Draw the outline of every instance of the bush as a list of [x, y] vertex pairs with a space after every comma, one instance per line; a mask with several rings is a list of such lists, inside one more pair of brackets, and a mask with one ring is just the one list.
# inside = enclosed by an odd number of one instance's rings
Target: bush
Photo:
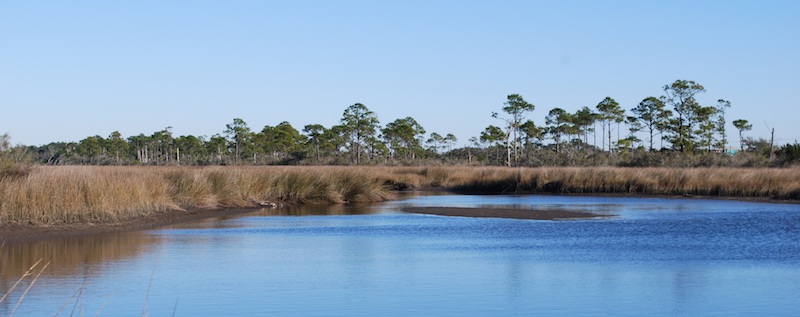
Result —
[[795, 144], [787, 144], [782, 146], [776, 153], [780, 165], [784, 165], [784, 166], [796, 164], [800, 164], [800, 145], [795, 140]]
[[0, 179], [11, 178], [18, 178], [27, 176], [29, 173], [31, 168], [30, 164], [25, 161], [25, 148], [21, 147], [10, 147], [10, 139], [7, 133], [0, 136]]

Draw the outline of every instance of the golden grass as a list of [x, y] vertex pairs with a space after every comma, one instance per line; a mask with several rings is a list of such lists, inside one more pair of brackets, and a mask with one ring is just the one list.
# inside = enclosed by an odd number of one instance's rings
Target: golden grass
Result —
[[781, 169], [751, 168], [672, 168], [558, 167], [536, 168], [472, 167], [303, 167], [298, 166], [280, 167], [269, 166], [253, 167], [149, 167], [50, 166], [33, 168], [27, 176], [0, 179], [0, 223], [35, 223], [82, 222], [122, 220], [145, 214], [187, 208], [255, 207], [268, 202], [309, 203], [333, 203], [383, 201], [392, 198], [392, 189], [436, 187], [476, 193], [626, 193], [656, 195], [701, 195], [747, 197], [767, 197], [779, 199], [800, 199], [800, 168]]
[[800, 199], [800, 168], [779, 169], [775, 168], [628, 168], [606, 167], [562, 167], [528, 168], [474, 167], [442, 167], [434, 174], [445, 174], [441, 183], [445, 188], [478, 193], [535, 193], [540, 192], [581, 194], [604, 193], [644, 194], [649, 195], [694, 195], [748, 197], [765, 197], [779, 199]]
[[335, 203], [389, 200], [392, 192], [383, 185], [383, 181], [359, 169], [343, 167], [338, 168], [266, 167], [110, 167], [88, 166], [62, 166], [58, 167], [36, 167], [25, 178], [7, 178], [0, 181], [0, 223], [41, 223], [110, 221], [126, 219], [146, 214], [186, 208], [254, 207], [273, 201], [296, 203]]

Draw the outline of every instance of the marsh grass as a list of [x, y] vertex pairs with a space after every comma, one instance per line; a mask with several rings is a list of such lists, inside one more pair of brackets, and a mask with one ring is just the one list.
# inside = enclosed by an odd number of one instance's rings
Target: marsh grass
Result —
[[0, 178], [0, 223], [23, 223], [44, 224], [66, 222], [90, 222], [123, 220], [146, 214], [191, 208], [217, 208], [254, 207], [274, 202], [312, 204], [385, 201], [393, 198], [392, 190], [420, 188], [440, 188], [472, 193], [537, 193], [586, 194], [613, 193], [659, 195], [688, 195], [754, 197], [800, 200], [800, 168], [779, 169], [739, 168], [633, 168], [599, 167], [508, 168], [500, 167], [304, 167], [296, 166], [274, 167], [150, 167], [41, 166], [33, 167], [25, 176]]
[[800, 199], [800, 169], [750, 168], [641, 168], [585, 167], [575, 168], [563, 167], [548, 168], [446, 168], [449, 175], [444, 183], [446, 188], [473, 193], [537, 193], [586, 194], [614, 193], [656, 195], [690, 195], [744, 197], [758, 197], [796, 200]]
[[470, 193], [497, 194], [532, 193], [587, 194], [600, 194], [611, 193], [657, 195], [692, 195], [738, 197], [756, 197], [795, 200], [800, 200], [800, 168], [632, 168], [610, 167], [552, 167], [530, 168], [480, 167], [412, 167], [394, 168], [376, 167], [372, 171], [387, 178], [387, 183], [397, 188], [436, 187]]
[[393, 194], [384, 183], [383, 179], [361, 169], [344, 167], [130, 167], [69, 166], [36, 166], [24, 177], [0, 179], [0, 223], [21, 223], [44, 224], [67, 222], [93, 222], [122, 220], [146, 214], [191, 208], [211, 208], [254, 207], [273, 202], [300, 203], [333, 203], [379, 201], [391, 199]]

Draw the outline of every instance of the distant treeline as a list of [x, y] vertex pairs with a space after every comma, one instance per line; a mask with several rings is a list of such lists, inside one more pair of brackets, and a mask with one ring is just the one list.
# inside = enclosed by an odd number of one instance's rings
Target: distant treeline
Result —
[[720, 98], [716, 106], [702, 106], [695, 99], [696, 94], [705, 92], [704, 86], [692, 81], [679, 80], [663, 87], [664, 96], [645, 98], [628, 112], [612, 98], [606, 97], [593, 108], [584, 107], [572, 114], [558, 107], [549, 110], [544, 125], [526, 119], [527, 114], [535, 110], [535, 106], [516, 94], [509, 95], [500, 112], [491, 114], [503, 124], [487, 126], [478, 136], [470, 138], [465, 146], [456, 147], [458, 139], [452, 134], [429, 133], [412, 117], [397, 119], [382, 126], [376, 114], [359, 102], [346, 108], [338, 125], [327, 127], [311, 123], [299, 130], [286, 121], [254, 132], [242, 118], [236, 118], [220, 133], [210, 137], [174, 136], [169, 127], [149, 135], [141, 134], [125, 138], [116, 131], [107, 136], [91, 136], [77, 142], [56, 142], [41, 146], [10, 146], [8, 136], [3, 137], [0, 151], [12, 156], [14, 160], [53, 165], [403, 165], [453, 164], [458, 165], [557, 166], [662, 166], [682, 167], [705, 166], [785, 166], [800, 163], [800, 144], [775, 145], [772, 140], [754, 139], [743, 135], [753, 127], [747, 120], [738, 119], [731, 122], [738, 132], [738, 148], [730, 147], [725, 111], [732, 103]]

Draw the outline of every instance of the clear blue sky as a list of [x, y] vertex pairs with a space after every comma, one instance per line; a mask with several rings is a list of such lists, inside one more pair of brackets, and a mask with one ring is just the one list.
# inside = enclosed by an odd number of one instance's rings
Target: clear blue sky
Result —
[[528, 117], [541, 125], [548, 111], [556, 106], [572, 112], [584, 106], [593, 107], [608, 95], [628, 110], [647, 97], [663, 95], [662, 86], [679, 79], [693, 80], [707, 87], [699, 102], [711, 106], [720, 98], [733, 102], [727, 114], [731, 141], [739, 145], [732, 121], [743, 117], [755, 127], [745, 135], [769, 138], [767, 126], [774, 127], [778, 144], [800, 140], [800, 101], [800, 1], [635, 1], [0, 1], [0, 133], [10, 133], [13, 143], [39, 145], [57, 141], [74, 141], [119, 130], [125, 137], [142, 133], [149, 134], [171, 125], [175, 135], [210, 136], [220, 132], [235, 118], [243, 118], [254, 131], [286, 120], [299, 130], [306, 124], [318, 123], [328, 127], [338, 123], [345, 108], [359, 101], [378, 114], [382, 125], [411, 115], [429, 132], [456, 134], [462, 144], [491, 124], [503, 123], [489, 115], [500, 110], [508, 94], [518, 93], [537, 107]]

